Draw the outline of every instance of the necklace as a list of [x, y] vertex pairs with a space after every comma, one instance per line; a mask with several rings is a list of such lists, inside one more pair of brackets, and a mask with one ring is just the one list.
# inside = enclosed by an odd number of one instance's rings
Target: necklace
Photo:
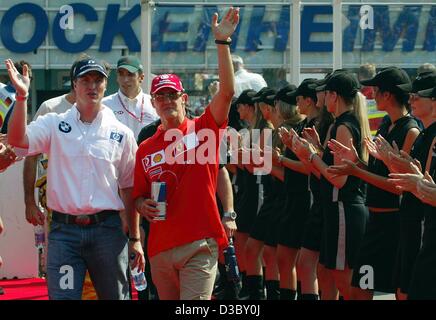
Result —
[[144, 94], [142, 97], [141, 109], [141, 113], [139, 118], [133, 113], [128, 110], [122, 101], [122, 100], [119, 93], [118, 94], [118, 99], [120, 103], [123, 108], [129, 115], [135, 119], [140, 123], [142, 123], [143, 118], [144, 114]]

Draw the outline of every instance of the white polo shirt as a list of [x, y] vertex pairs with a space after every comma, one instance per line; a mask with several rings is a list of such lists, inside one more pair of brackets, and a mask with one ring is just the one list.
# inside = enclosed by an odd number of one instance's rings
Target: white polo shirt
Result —
[[267, 87], [267, 84], [263, 77], [259, 74], [249, 72], [244, 69], [239, 69], [235, 74], [235, 93], [234, 95], [237, 99], [242, 92], [247, 89], [251, 89], [257, 92], [264, 87]]
[[136, 140], [141, 130], [141, 129], [159, 118], [154, 108], [151, 103], [151, 99], [150, 95], [144, 93], [142, 90], [135, 98], [131, 99], [126, 96], [118, 89], [118, 92], [112, 95], [105, 97], [102, 101], [102, 103], [110, 108], [114, 113], [118, 120], [124, 124], [132, 130]]
[[108, 108], [103, 106], [94, 120], [91, 124], [84, 124], [80, 119], [80, 115], [75, 104], [71, 109], [62, 114], [49, 113], [30, 123], [26, 130], [29, 141], [28, 154], [47, 153], [50, 160], [47, 177], [47, 189], [48, 207], [59, 212], [74, 214], [90, 214], [105, 210], [123, 210], [124, 206], [118, 192], [118, 188], [122, 189], [133, 187], [133, 175], [137, 146], [131, 130], [117, 120], [112, 111]]

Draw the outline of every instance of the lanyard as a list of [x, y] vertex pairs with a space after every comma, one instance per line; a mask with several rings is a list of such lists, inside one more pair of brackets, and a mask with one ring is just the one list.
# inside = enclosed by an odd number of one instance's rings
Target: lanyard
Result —
[[139, 119], [134, 113], [133, 113], [128, 110], [122, 101], [122, 100], [119, 93], [118, 95], [118, 99], [121, 105], [128, 114], [135, 119], [140, 123], [142, 123], [143, 118], [144, 114], [144, 94], [142, 97], [141, 110], [141, 114]]

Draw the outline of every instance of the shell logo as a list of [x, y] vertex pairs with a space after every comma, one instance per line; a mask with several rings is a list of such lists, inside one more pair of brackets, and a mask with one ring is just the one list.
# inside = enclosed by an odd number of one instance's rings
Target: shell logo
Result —
[[159, 163], [162, 159], [162, 155], [160, 154], [156, 154], [153, 158], [153, 163]]

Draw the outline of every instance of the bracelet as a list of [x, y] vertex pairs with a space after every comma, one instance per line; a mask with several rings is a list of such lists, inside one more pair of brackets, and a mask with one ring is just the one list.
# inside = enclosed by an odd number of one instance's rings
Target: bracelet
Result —
[[314, 156], [318, 154], [316, 152], [312, 152], [309, 157], [308, 159], [309, 163], [312, 163]]
[[21, 96], [17, 94], [15, 97], [15, 100], [18, 101], [26, 101], [28, 99], [29, 95], [28, 93], [26, 96]]
[[215, 43], [215, 44], [219, 44], [226, 45], [230, 46], [231, 44], [231, 40], [217, 40], [216, 38]]
[[138, 242], [141, 240], [138, 238], [129, 237], [129, 239], [128, 240], [132, 242]]

